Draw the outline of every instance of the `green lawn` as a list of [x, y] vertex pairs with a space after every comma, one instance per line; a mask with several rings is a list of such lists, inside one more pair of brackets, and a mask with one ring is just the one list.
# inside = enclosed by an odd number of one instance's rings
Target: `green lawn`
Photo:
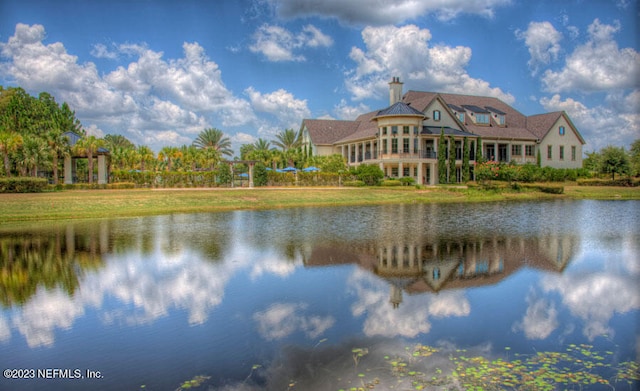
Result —
[[0, 226], [6, 227], [20, 222], [58, 220], [127, 217], [176, 213], [206, 212], [248, 209], [268, 209], [313, 206], [358, 205], [400, 203], [463, 202], [483, 202], [513, 200], [529, 200], [563, 198], [622, 199], [640, 199], [640, 188], [615, 188], [566, 186], [564, 195], [551, 195], [534, 191], [514, 192], [506, 191], [496, 192], [460, 187], [436, 187], [417, 189], [412, 187], [394, 188], [300, 188], [214, 189], [165, 189], [153, 190], [145, 189], [123, 190], [81, 190], [28, 194], [0, 194]]

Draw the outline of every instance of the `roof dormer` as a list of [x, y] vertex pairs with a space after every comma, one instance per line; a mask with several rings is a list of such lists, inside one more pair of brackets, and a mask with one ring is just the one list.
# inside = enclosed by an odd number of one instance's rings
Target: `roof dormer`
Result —
[[490, 112], [491, 116], [492, 119], [497, 126], [504, 127], [506, 126], [506, 113], [500, 110], [490, 106], [486, 106], [486, 109]]
[[490, 125], [490, 111], [484, 108], [478, 106], [472, 105], [462, 105], [471, 120], [475, 125], [488, 126]]

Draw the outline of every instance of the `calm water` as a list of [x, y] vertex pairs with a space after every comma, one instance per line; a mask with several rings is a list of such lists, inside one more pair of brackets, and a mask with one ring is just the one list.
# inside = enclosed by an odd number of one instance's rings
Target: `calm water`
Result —
[[[640, 347], [638, 278], [640, 274], [640, 201], [561, 201], [536, 203], [498, 203], [471, 205], [405, 205], [174, 215], [59, 225], [16, 231], [0, 231], [0, 368], [41, 370], [32, 381], [0, 378], [1, 390], [173, 390], [199, 374], [208, 377], [199, 389], [230, 390], [339, 390], [376, 378], [376, 389], [389, 389], [399, 381], [389, 366], [389, 357], [401, 356], [418, 343], [439, 348], [443, 354], [419, 364], [447, 369], [447, 353], [461, 350], [491, 358], [564, 350], [567, 346], [583, 344], [608, 352], [608, 362], [637, 361]], [[67, 369], [66, 376], [81, 374], [85, 379], [41, 379], [61, 375], [52, 369]], [[89, 369], [100, 379], [87, 379]], [[353, 348], [362, 348], [363, 357], [358, 357]]]

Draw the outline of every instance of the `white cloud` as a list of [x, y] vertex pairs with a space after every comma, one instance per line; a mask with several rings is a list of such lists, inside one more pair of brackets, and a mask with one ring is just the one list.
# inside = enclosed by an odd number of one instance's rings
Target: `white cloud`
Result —
[[287, 127], [297, 129], [300, 125], [302, 119], [311, 117], [311, 113], [307, 106], [307, 100], [300, 100], [295, 98], [293, 94], [283, 89], [279, 89], [271, 93], [263, 93], [256, 91], [253, 87], [249, 87], [244, 91], [249, 97], [252, 106], [256, 111], [270, 114], [276, 118], [279, 123], [283, 124]]
[[607, 145], [621, 145], [627, 147], [640, 135], [640, 90], [637, 89], [628, 94], [614, 93], [607, 95], [604, 104], [590, 107], [581, 102], [569, 97], [563, 100], [559, 94], [555, 94], [551, 97], [544, 97], [540, 99], [540, 103], [546, 111], [566, 111], [576, 126], [588, 143], [588, 149], [598, 150]]
[[356, 68], [347, 72], [345, 84], [353, 99], [358, 100], [386, 95], [388, 88], [388, 82], [391, 76], [400, 76], [407, 89], [432, 90], [447, 92], [492, 96], [498, 97], [507, 103], [514, 103], [514, 97], [497, 88], [492, 88], [485, 80], [470, 78], [465, 69], [471, 58], [471, 48], [460, 46], [453, 47], [442, 45], [430, 46], [431, 32], [427, 29], [421, 29], [413, 24], [401, 27], [388, 26], [382, 27], [366, 27], [362, 32], [365, 50], [355, 47], [351, 49], [350, 57], [356, 64]]
[[371, 111], [370, 107], [363, 103], [353, 106], [348, 105], [345, 99], [341, 99], [340, 103], [334, 106], [334, 111], [338, 119], [345, 120], [354, 120], [360, 115]]
[[304, 55], [293, 53], [305, 48], [330, 47], [333, 43], [332, 38], [322, 33], [319, 29], [312, 25], [305, 26], [300, 33], [295, 34], [282, 27], [273, 25], [264, 24], [253, 34], [253, 44], [248, 48], [255, 53], [260, 53], [266, 57], [269, 61], [279, 62], [280, 61], [306, 61]]
[[335, 324], [335, 318], [328, 316], [323, 317], [315, 315], [305, 315], [301, 313], [307, 310], [307, 304], [297, 303], [274, 303], [265, 310], [254, 314], [253, 319], [257, 323], [258, 331], [263, 338], [267, 340], [277, 340], [282, 339], [298, 331], [302, 331], [309, 339], [314, 339], [321, 335]]
[[536, 74], [540, 65], [546, 65], [553, 61], [557, 60], [559, 54], [561, 50], [559, 43], [562, 38], [562, 34], [553, 27], [550, 22], [530, 22], [526, 31], [517, 30], [515, 34], [517, 38], [524, 41], [531, 57], [529, 61], [529, 65], [532, 70], [533, 74]]
[[639, 87], [640, 54], [632, 48], [619, 48], [617, 43], [612, 36], [620, 30], [620, 23], [616, 21], [611, 25], [603, 24], [596, 18], [588, 28], [588, 38], [587, 42], [576, 47], [574, 51], [567, 57], [564, 67], [560, 71], [547, 70], [542, 77], [542, 81], [546, 90], [551, 92], [586, 91], [584, 92], [605, 91], [613, 89], [630, 89]]
[[[245, 125], [256, 121], [256, 117], [248, 101], [237, 97], [225, 86], [219, 66], [207, 57], [203, 47], [196, 42], [183, 44], [183, 57], [175, 59], [164, 59], [162, 52], [153, 51], [143, 44], [119, 44], [109, 48], [101, 43], [93, 46], [92, 55], [101, 58], [131, 58], [131, 62], [102, 76], [93, 62], [79, 63], [77, 57], [68, 53], [61, 42], [43, 44], [46, 37], [44, 26], [17, 24], [13, 35], [4, 43], [0, 43], [0, 52], [4, 60], [0, 64], [0, 72], [28, 91], [48, 91], [59, 101], [68, 103], [86, 128], [100, 129], [105, 133], [120, 133], [132, 138], [135, 143], [143, 142], [158, 150], [164, 142], [177, 143], [190, 143], [197, 132], [209, 126], [209, 116], [226, 127]], [[322, 36], [309, 29], [308, 40], [322, 41]]]
[[495, 8], [510, 4], [511, 0], [479, 0], [471, 2], [464, 0], [405, 0], [378, 2], [373, 3], [368, 0], [326, 0], [322, 1], [308, 0], [268, 0], [268, 2], [275, 10], [280, 17], [289, 18], [316, 16], [336, 18], [342, 22], [351, 24], [374, 25], [396, 24], [415, 19], [431, 14], [435, 15], [441, 20], [450, 20], [461, 14], [475, 14], [487, 17], [493, 17]]

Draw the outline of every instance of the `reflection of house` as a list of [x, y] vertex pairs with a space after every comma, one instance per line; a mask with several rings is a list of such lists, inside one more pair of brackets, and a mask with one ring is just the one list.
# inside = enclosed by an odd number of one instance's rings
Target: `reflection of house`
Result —
[[[65, 157], [64, 162], [64, 184], [71, 184], [77, 181], [76, 164], [77, 159], [88, 159], [87, 155], [76, 154], [72, 154]], [[108, 180], [107, 165], [106, 159], [109, 155], [109, 151], [105, 148], [99, 147], [93, 157], [97, 159], [98, 167], [97, 184], [106, 184]], [[73, 132], [67, 132], [63, 135], [68, 138], [69, 144], [72, 149], [81, 138], [79, 135]], [[93, 175], [93, 173], [89, 173], [89, 175]]]
[[[464, 142], [468, 142], [471, 162], [476, 160], [476, 143], [481, 139], [481, 151], [485, 159], [507, 162], [535, 163], [538, 153], [541, 158], [541, 165], [559, 168], [582, 168], [582, 148], [585, 142], [565, 111], [529, 116], [524, 115], [497, 98], [477, 96], [414, 91], [402, 95], [402, 82], [395, 76], [390, 83], [390, 106], [382, 110], [363, 114], [353, 121], [306, 119], [301, 124], [303, 143], [316, 156], [339, 154], [343, 155], [351, 167], [364, 163], [378, 164], [388, 177], [412, 177], [420, 184], [426, 183], [435, 184], [437, 180], [437, 157], [439, 153], [455, 153], [456, 177], [460, 182]], [[438, 141], [442, 131], [451, 144], [443, 151], [438, 151]]]
[[312, 267], [352, 263], [370, 271], [390, 283], [390, 301], [395, 308], [402, 302], [402, 292], [417, 294], [428, 292], [436, 293], [446, 289], [461, 289], [496, 284], [524, 267], [532, 267], [538, 269], [562, 272], [572, 258], [577, 247], [577, 239], [571, 236], [544, 236], [532, 238], [502, 238], [468, 239], [456, 241], [439, 240], [408, 243], [397, 243], [383, 240], [371, 245], [362, 245], [353, 247], [323, 246], [314, 247], [304, 258], [305, 266]]

